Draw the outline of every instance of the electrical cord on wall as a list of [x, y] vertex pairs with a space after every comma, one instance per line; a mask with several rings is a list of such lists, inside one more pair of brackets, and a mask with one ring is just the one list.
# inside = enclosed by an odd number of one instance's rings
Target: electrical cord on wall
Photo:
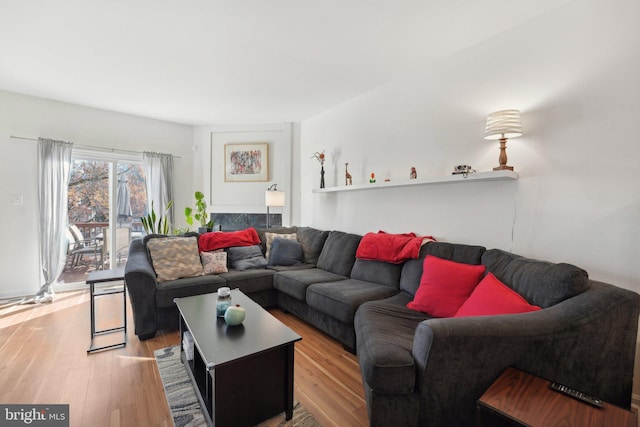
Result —
[[517, 221], [517, 196], [519, 188], [519, 179], [515, 179], [515, 186], [516, 186], [513, 197], [513, 215], [511, 235], [511, 239], [509, 253], [513, 253], [514, 238], [516, 221]]

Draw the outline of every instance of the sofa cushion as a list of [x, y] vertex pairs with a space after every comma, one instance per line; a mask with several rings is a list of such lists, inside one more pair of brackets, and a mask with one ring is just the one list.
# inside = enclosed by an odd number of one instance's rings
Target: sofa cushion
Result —
[[269, 266], [268, 264], [267, 268], [271, 269], [277, 272], [290, 271], [312, 269], [317, 267], [313, 264], [308, 264], [304, 263], [304, 264], [295, 265], [291, 266]]
[[497, 249], [490, 249], [482, 257], [482, 263], [486, 266], [488, 271], [494, 274], [496, 278], [514, 290], [532, 304], [545, 308], [549, 307], [585, 291], [589, 285], [588, 275], [586, 271], [573, 265], [564, 263], [556, 264], [549, 262], [530, 259]]
[[402, 265], [389, 263], [388, 262], [371, 260], [356, 259], [350, 275], [351, 278], [371, 282], [388, 286], [394, 288], [399, 289], [400, 276], [402, 271]]
[[336, 231], [331, 231], [326, 240], [318, 260], [317, 267], [329, 271], [336, 274], [349, 277], [355, 261], [355, 255], [362, 236]]
[[268, 266], [286, 266], [301, 265], [304, 258], [303, 251], [301, 244], [296, 240], [281, 238], [274, 238], [270, 251], [270, 256], [268, 260]]
[[218, 276], [226, 280], [227, 286], [233, 289], [238, 288], [244, 293], [248, 295], [252, 293], [272, 289], [273, 287], [273, 276], [275, 272], [268, 269], [261, 268], [257, 269], [250, 269], [241, 271], [230, 269], [227, 273], [223, 273]]
[[354, 323], [357, 340], [357, 353], [363, 381], [378, 393], [401, 394], [406, 394], [414, 392], [416, 379], [416, 369], [412, 352], [413, 341], [416, 328], [419, 323], [430, 318], [427, 314], [410, 310], [405, 306], [413, 297], [403, 291], [396, 295], [387, 299], [363, 303], [357, 310]]
[[263, 268], [267, 266], [267, 261], [263, 255], [259, 245], [255, 245], [253, 246], [246, 246], [232, 247], [227, 249], [229, 266], [233, 269], [241, 271], [256, 268]]
[[307, 303], [310, 307], [328, 315], [333, 318], [347, 324], [353, 324], [353, 319], [356, 311], [361, 304], [368, 301], [387, 298], [399, 292], [399, 290], [387, 286], [355, 279], [345, 279], [345, 280], [323, 283], [316, 283], [308, 287], [306, 297]]
[[310, 264], [317, 264], [321, 251], [329, 234], [329, 230], [320, 230], [310, 227], [297, 227], [297, 237], [302, 247], [304, 254], [304, 262]]
[[204, 275], [203, 269], [198, 250], [197, 237], [166, 237], [164, 238], [154, 238], [147, 241], [147, 247], [158, 282], [170, 281], [185, 277], [199, 276]]
[[453, 317], [458, 310], [471, 294], [473, 290], [482, 278], [485, 272], [485, 266], [460, 263], [439, 258], [428, 254], [424, 261], [423, 273], [420, 284], [413, 301], [408, 304], [408, 308], [430, 314], [434, 317]]
[[400, 289], [414, 296], [420, 284], [423, 268], [423, 262], [426, 255], [431, 255], [461, 263], [477, 265], [481, 263], [481, 258], [486, 249], [482, 246], [478, 246], [440, 242], [431, 242], [422, 246], [418, 260], [409, 260], [404, 263], [400, 280]]
[[174, 298], [186, 297], [190, 296], [216, 292], [219, 287], [226, 286], [226, 282], [220, 275], [207, 275], [203, 276], [184, 278], [170, 281], [160, 282], [156, 285], [157, 290], [156, 295], [156, 304], [158, 308], [171, 307], [175, 307]]
[[306, 301], [306, 292], [308, 287], [315, 283], [337, 281], [346, 279], [346, 277], [324, 270], [316, 268], [310, 268], [312, 269], [282, 271], [273, 277], [273, 287], [279, 291], [297, 299], [301, 301]]
[[470, 296], [462, 305], [454, 317], [461, 317], [491, 315], [515, 314], [541, 310], [540, 306], [531, 305], [520, 295], [497, 279], [492, 273], [488, 273], [476, 287]]

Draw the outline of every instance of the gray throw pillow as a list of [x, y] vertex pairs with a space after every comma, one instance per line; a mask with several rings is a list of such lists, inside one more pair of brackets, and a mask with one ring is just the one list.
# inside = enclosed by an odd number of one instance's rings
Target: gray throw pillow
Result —
[[263, 268], [267, 266], [267, 260], [262, 256], [256, 256], [256, 257], [240, 260], [231, 263], [231, 267], [235, 270], [240, 271], [252, 269]]
[[275, 238], [272, 243], [270, 251], [269, 264], [271, 266], [285, 266], [302, 265], [304, 256], [301, 244], [298, 241], [285, 238]]
[[253, 246], [231, 247], [227, 249], [228, 259], [229, 264], [232, 269], [240, 271], [255, 268], [263, 268], [267, 266], [267, 259], [263, 256], [261, 248], [258, 244]]

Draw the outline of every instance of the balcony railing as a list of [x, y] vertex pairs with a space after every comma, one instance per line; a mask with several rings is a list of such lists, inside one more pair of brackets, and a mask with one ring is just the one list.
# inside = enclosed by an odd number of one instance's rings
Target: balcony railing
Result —
[[[128, 250], [119, 250], [113, 258], [113, 264], [110, 256], [100, 250], [93, 254], [88, 254], [74, 264], [72, 263], [73, 257], [68, 253], [64, 269], [57, 281], [61, 283], [73, 283], [84, 282], [88, 274], [96, 269], [109, 268], [119, 268], [123, 267], [127, 260]], [[103, 229], [109, 227], [109, 222], [87, 222], [83, 223], [73, 223], [81, 232], [85, 240], [93, 240], [95, 245], [101, 245], [103, 241]], [[125, 226], [131, 228], [132, 235], [136, 235], [140, 236], [143, 230], [142, 223], [138, 221], [130, 223], [118, 224], [118, 226]]]
[[[77, 222], [73, 224], [76, 225], [81, 232], [85, 239], [94, 239], [103, 232], [103, 228], [109, 227], [109, 222]], [[142, 224], [139, 220], [135, 222], [126, 222], [127, 226], [131, 226], [132, 232], [142, 232], [143, 228]]]

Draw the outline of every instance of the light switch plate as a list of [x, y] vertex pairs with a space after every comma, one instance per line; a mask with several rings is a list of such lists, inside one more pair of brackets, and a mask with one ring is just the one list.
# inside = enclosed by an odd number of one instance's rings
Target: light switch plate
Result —
[[23, 205], [23, 195], [21, 194], [12, 194], [11, 198], [12, 202], [12, 205], [19, 206]]

